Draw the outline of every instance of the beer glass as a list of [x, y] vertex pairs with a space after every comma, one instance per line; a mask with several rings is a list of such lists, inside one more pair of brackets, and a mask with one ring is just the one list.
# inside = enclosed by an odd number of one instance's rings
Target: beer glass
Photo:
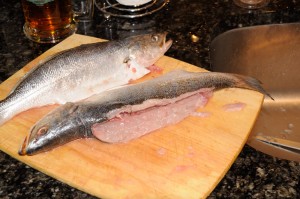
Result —
[[[25, 18], [25, 23], [23, 29], [26, 36], [33, 41], [41, 43], [55, 43], [62, 40], [72, 34], [76, 31], [76, 24], [74, 19], [73, 0], [22, 0], [23, 11]], [[84, 12], [76, 11], [76, 16], [83, 16], [89, 13], [85, 10]], [[85, 2], [93, 2], [93, 0], [85, 0]], [[91, 7], [89, 5], [89, 10]]]
[[235, 4], [241, 7], [249, 9], [257, 9], [265, 6], [271, 1], [269, 0], [233, 0]]

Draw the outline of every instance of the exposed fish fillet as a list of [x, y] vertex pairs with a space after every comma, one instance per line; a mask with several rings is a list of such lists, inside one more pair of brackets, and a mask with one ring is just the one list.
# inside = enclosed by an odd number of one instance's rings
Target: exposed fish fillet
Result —
[[[20, 154], [24, 155], [26, 154], [30, 155], [49, 150], [76, 139], [88, 137], [96, 137], [107, 142], [112, 142], [127, 141], [141, 136], [154, 130], [170, 124], [178, 122], [193, 112], [198, 107], [204, 105], [211, 94], [210, 90], [235, 87], [256, 90], [266, 94], [258, 81], [252, 78], [238, 75], [212, 72], [196, 73], [184, 71], [174, 71], [167, 74], [151, 80], [140, 83], [109, 90], [76, 103], [68, 103], [60, 107], [49, 114], [42, 119], [33, 127], [28, 139], [28, 142], [24, 142]], [[104, 126], [118, 117], [121, 117], [128, 125], [126, 130], [122, 133], [123, 129], [116, 128], [111, 125]], [[145, 117], [136, 118], [136, 116], [143, 113]], [[141, 130], [137, 123], [144, 125]], [[122, 125], [119, 119], [116, 125]]]
[[[133, 139], [135, 139], [153, 131], [179, 122], [193, 113], [200, 107], [203, 107], [207, 103], [209, 94], [207, 94], [213, 91], [210, 89], [202, 89], [197, 92], [189, 93], [186, 95], [176, 98], [176, 100], [155, 100], [156, 103], [148, 103], [152, 106], [139, 106], [138, 108], [133, 105], [133, 107], [120, 109], [119, 111], [115, 116], [106, 122], [101, 123], [97, 123], [92, 126], [92, 132], [94, 136], [102, 141], [111, 143], [122, 142], [127, 142]], [[147, 104], [147, 100], [146, 103], [142, 104]], [[135, 110], [134, 112], [131, 110]]]

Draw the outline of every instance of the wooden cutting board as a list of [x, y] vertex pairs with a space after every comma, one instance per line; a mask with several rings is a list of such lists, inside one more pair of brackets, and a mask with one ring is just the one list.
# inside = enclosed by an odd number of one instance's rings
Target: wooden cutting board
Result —
[[[245, 143], [260, 109], [263, 99], [262, 95], [253, 91], [238, 89], [226, 89], [216, 92], [205, 108], [198, 109], [202, 112], [208, 112], [210, 116], [202, 118], [195, 116], [191, 116], [178, 124], [158, 130], [143, 137], [126, 144], [107, 144], [94, 139], [83, 139], [72, 142], [49, 152], [31, 156], [19, 156], [17, 152], [32, 125], [45, 114], [54, 108], [54, 106], [33, 109], [20, 114], [0, 127], [0, 149], [11, 156], [48, 175], [85, 192], [103, 198], [190, 198], [204, 198], [212, 191], [228, 170], [238, 155]], [[81, 44], [101, 41], [100, 39], [81, 35], [73, 35], [41, 55], [0, 85], [0, 99], [5, 97], [20, 78], [40, 61], [52, 54]], [[155, 64], [164, 69], [163, 73], [179, 68], [191, 71], [204, 71], [204, 70], [189, 64], [164, 56]], [[240, 111], [225, 111], [224, 105], [238, 102], [245, 103], [246, 107]], [[152, 73], [144, 77], [141, 81], [161, 75], [160, 73]]]

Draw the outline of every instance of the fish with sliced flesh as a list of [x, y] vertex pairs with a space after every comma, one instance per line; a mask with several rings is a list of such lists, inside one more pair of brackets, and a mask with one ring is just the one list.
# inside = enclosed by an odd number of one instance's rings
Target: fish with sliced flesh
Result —
[[239, 75], [213, 72], [189, 72], [181, 70], [176, 70], [154, 79], [109, 90], [90, 97], [82, 101], [73, 103], [68, 103], [52, 111], [33, 126], [29, 135], [25, 140], [19, 152], [20, 155], [33, 155], [42, 152], [47, 151], [76, 139], [83, 138], [96, 138], [104, 142], [113, 143], [124, 142], [128, 142], [160, 128], [177, 123], [195, 112], [199, 107], [204, 106], [212, 95], [213, 91], [218, 89], [235, 87], [254, 90], [262, 93], [267, 94], [256, 79]]

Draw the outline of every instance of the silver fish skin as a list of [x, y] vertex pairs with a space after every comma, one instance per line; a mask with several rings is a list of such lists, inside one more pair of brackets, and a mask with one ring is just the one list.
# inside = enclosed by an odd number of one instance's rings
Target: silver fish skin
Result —
[[38, 107], [50, 104], [62, 104], [82, 100], [96, 93], [122, 85], [127, 84], [130, 80], [134, 80], [139, 78], [150, 72], [147, 67], [152, 65], [168, 50], [172, 43], [172, 40], [166, 41], [166, 33], [159, 33], [155, 34], [150, 34], [134, 36], [121, 40], [89, 44], [85, 44], [59, 53], [49, 58], [45, 62], [41, 63], [26, 75], [6, 98], [0, 101], [0, 125], [19, 113], [34, 107]]
[[81, 138], [89, 138], [94, 137], [92, 133], [91, 129], [94, 124], [98, 124], [107, 121], [112, 118], [111, 113], [119, 109], [136, 105], [141, 105], [146, 101], [155, 99], [158, 101], [177, 98], [188, 93], [194, 92], [203, 88], [213, 88], [214, 90], [234, 87], [255, 90], [268, 95], [260, 85], [260, 83], [254, 78], [231, 74], [212, 72], [205, 72], [199, 73], [176, 70], [160, 77], [137, 84], [124, 86], [119, 88], [109, 90], [93, 96], [83, 101], [74, 103], [68, 103], [54, 110], [47, 115], [34, 125], [29, 135], [25, 140], [19, 152], [20, 155], [33, 155], [38, 153], [47, 151], [74, 140]]

